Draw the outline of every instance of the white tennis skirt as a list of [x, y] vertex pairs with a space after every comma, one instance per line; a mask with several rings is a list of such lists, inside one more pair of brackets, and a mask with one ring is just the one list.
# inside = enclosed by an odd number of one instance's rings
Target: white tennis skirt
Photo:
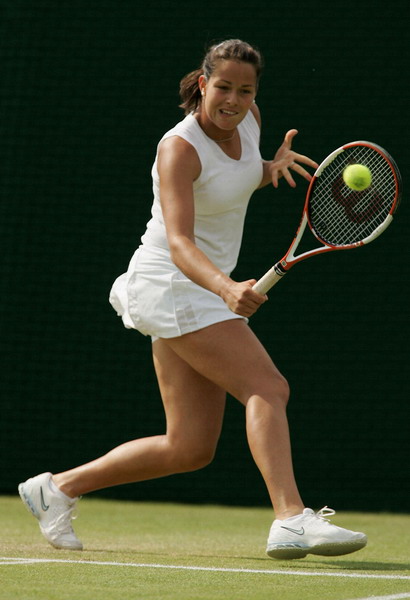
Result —
[[181, 272], [171, 260], [168, 252], [164, 249], [141, 246], [133, 255], [127, 271], [116, 279], [110, 292], [109, 301], [122, 320], [125, 327], [135, 329], [145, 335], [150, 335], [153, 339], [177, 337], [206, 327], [215, 323], [233, 319], [247, 319], [233, 313], [219, 296], [194, 283]]

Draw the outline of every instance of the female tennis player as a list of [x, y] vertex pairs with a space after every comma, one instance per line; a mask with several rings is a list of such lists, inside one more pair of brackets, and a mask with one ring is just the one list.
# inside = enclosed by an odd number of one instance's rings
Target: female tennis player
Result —
[[255, 101], [262, 65], [260, 52], [241, 40], [227, 40], [208, 49], [201, 67], [183, 78], [180, 89], [185, 118], [163, 136], [159, 144], [152, 172], [154, 195], [151, 219], [126, 272], [115, 280], [109, 299], [125, 325], [152, 337], [153, 358], [167, 421], [166, 434], [126, 442], [98, 459], [68, 471], [55, 474], [43, 473], [19, 485], [19, 492], [24, 502], [38, 520], [43, 534], [55, 548], [83, 549], [72, 528], [72, 512], [79, 496], [102, 488], [196, 470], [207, 465], [212, 460], [220, 436], [227, 392], [242, 403], [246, 411], [246, 432], [251, 452], [265, 482], [272, 502], [275, 518], [268, 537], [267, 554], [278, 559], [299, 558], [308, 554], [339, 555], [355, 551], [366, 545], [366, 535], [332, 525], [325, 517], [335, 512], [326, 508], [316, 513], [303, 505], [294, 477], [286, 412], [289, 393], [288, 384], [248, 325], [248, 320], [268, 298], [251, 289], [257, 280], [236, 281], [229, 276], [237, 263], [248, 202], [254, 191], [270, 183], [276, 188], [282, 176], [290, 186], [295, 187], [294, 173], [311, 180], [306, 168], [318, 166], [312, 159], [291, 150], [296, 129], [289, 130], [272, 160], [262, 160], [259, 148], [261, 118]]

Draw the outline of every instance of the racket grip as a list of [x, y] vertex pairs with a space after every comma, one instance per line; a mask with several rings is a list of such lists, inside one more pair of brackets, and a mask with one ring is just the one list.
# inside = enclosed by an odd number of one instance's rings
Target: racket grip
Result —
[[261, 279], [259, 279], [252, 289], [258, 293], [263, 295], [267, 293], [276, 283], [282, 279], [286, 272], [281, 267], [279, 263], [278, 263], [265, 273]]

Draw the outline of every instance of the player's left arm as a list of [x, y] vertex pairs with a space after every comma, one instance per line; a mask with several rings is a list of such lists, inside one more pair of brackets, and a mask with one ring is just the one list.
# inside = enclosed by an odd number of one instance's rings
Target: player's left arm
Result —
[[[297, 135], [298, 131], [295, 129], [291, 129], [286, 134], [283, 142], [275, 154], [273, 160], [263, 160], [263, 175], [259, 187], [261, 188], [271, 184], [277, 189], [279, 179], [283, 176], [291, 187], [297, 187], [290, 170], [291, 169], [309, 181], [311, 180], [311, 175], [303, 166], [297, 163], [302, 163], [315, 169], [319, 166], [315, 161], [304, 155], [296, 153], [292, 149], [293, 138]], [[250, 109], [261, 129], [261, 115], [258, 107], [255, 102]]]

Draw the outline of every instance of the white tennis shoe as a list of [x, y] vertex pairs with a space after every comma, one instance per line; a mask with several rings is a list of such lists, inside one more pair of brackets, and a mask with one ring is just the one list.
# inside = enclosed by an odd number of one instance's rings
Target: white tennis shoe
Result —
[[271, 527], [268, 539], [266, 552], [270, 557], [283, 560], [301, 558], [309, 554], [328, 556], [335, 556], [347, 554], [362, 549], [367, 543], [367, 538], [365, 534], [348, 530], [331, 524], [326, 517], [334, 515], [335, 510], [325, 507], [316, 513], [311, 508], [305, 508], [302, 514], [283, 520], [275, 519]]
[[82, 550], [83, 546], [81, 542], [76, 536], [72, 528], [71, 523], [77, 499], [71, 499], [61, 492], [55, 491], [50, 487], [52, 473], [43, 473], [26, 481], [18, 486], [19, 493], [22, 500], [29, 511], [38, 519], [40, 528], [43, 535], [52, 546], [59, 549]]

